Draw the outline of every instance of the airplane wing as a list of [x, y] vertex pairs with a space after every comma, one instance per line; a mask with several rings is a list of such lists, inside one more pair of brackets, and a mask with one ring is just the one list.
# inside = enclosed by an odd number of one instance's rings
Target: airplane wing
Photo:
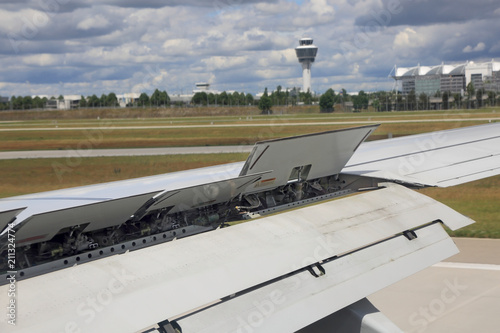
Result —
[[410, 184], [417, 184], [429, 186], [448, 187], [500, 174], [500, 122], [485, 125], [449, 130], [364, 143], [343, 170], [343, 173], [378, 178]]
[[[500, 173], [498, 166], [498, 123], [483, 126], [367, 143], [362, 143], [377, 126], [368, 126], [257, 143], [247, 162], [133, 180], [0, 200], [0, 218], [4, 228], [1, 238], [4, 245], [13, 233], [23, 241], [16, 249], [16, 267], [10, 269], [5, 262], [0, 292], [6, 295], [15, 279], [19, 309], [15, 316], [15, 332], [45, 331], [118, 332], [294, 332], [334, 312], [347, 311], [358, 315], [340, 316], [338, 330], [353, 331], [353, 327], [369, 327], [372, 332], [400, 331], [364, 299], [376, 291], [458, 252], [457, 248], [443, 229], [443, 224], [454, 230], [474, 222], [437, 201], [409, 189], [424, 186], [447, 186]], [[396, 162], [411, 161], [413, 169], [403, 169]], [[10, 328], [8, 316], [0, 320], [0, 328]], [[229, 222], [255, 220], [226, 227]]]

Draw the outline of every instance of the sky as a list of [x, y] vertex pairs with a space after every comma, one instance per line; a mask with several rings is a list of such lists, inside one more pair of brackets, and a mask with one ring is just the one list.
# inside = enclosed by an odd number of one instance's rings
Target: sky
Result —
[[0, 96], [77, 94], [87, 96], [94, 94], [145, 92], [150, 94], [157, 88], [170, 94], [190, 93], [198, 82], [209, 82], [212, 88], [220, 91], [229, 90], [255, 94], [267, 88], [302, 86], [302, 70], [294, 51], [300, 38], [311, 37], [319, 50], [312, 68], [312, 90], [321, 93], [332, 87], [336, 92], [343, 88], [349, 92], [391, 90], [394, 82], [389, 76], [395, 65], [401, 67], [447, 64], [500, 60], [500, 2], [496, 0], [280, 0], [269, 1], [247, 0], [36, 0], [0, 0]]

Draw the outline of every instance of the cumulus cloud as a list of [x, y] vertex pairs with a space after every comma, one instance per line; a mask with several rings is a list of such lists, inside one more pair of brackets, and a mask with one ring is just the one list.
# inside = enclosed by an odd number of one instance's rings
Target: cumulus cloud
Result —
[[500, 47], [497, 34], [500, 29], [499, 8], [494, 1], [480, 0], [474, 3], [465, 0], [419, 1], [371, 0], [278, 0], [272, 1], [246, 0], [148, 0], [144, 1], [122, 0], [74, 0], [68, 1], [10, 0], [0, 8], [0, 56], [2, 60], [0, 96], [22, 95], [34, 92], [52, 95], [67, 94], [99, 94], [111, 91], [118, 93], [145, 91], [149, 93], [158, 88], [173, 94], [192, 91], [195, 82], [210, 81], [215, 89], [237, 90], [256, 93], [265, 88], [301, 86], [301, 68], [294, 51], [301, 37], [312, 37], [319, 50], [312, 71], [312, 89], [320, 93], [331, 87], [345, 88], [349, 91], [389, 89], [393, 86], [386, 76], [395, 64], [402, 66], [500, 58]]
[[77, 29], [86, 30], [104, 28], [106, 28], [110, 23], [106, 18], [101, 15], [95, 15], [97, 16], [87, 18], [82, 21], [79, 22], [76, 27]]
[[335, 17], [335, 11], [333, 6], [328, 4], [327, 0], [309, 0], [303, 3], [303, 7], [296, 14], [292, 21], [295, 26], [300, 26], [304, 27], [317, 25], [320, 24], [325, 24], [333, 21]]
[[401, 48], [405, 49], [410, 48], [419, 48], [424, 46], [426, 39], [418, 34], [413, 28], [406, 28], [395, 36], [393, 46], [396, 48]]
[[188, 56], [192, 51], [192, 42], [190, 39], [182, 38], [178, 38], [176, 39], [170, 39], [165, 41], [162, 46], [166, 55], [171, 56]]
[[142, 70], [135, 73], [133, 82], [136, 83], [131, 87], [131, 92], [138, 93], [147, 91], [149, 92], [155, 90], [156, 88], [164, 86], [169, 80], [169, 72], [163, 68], [158, 66], [154, 67], [146, 65]]
[[26, 65], [46, 66], [55, 65], [61, 62], [61, 56], [57, 55], [49, 54], [44, 53], [44, 54], [31, 55], [23, 57], [22, 59], [23, 63], [28, 64]]
[[486, 47], [485, 43], [481, 42], [480, 42], [474, 47], [473, 47], [469, 45], [466, 46], [462, 51], [465, 53], [477, 52], [484, 51]]
[[209, 58], [200, 60], [205, 64], [208, 71], [224, 70], [228, 70], [236, 67], [240, 67], [247, 64], [248, 60], [248, 56], [238, 56], [234, 57], [218, 56], [214, 56]]
[[[211, 1], [199, 0], [144, 0], [140, 1], [134, 0], [59, 0], [50, 1], [29, 0], [3, 0], [2, 5], [6, 10], [15, 11], [21, 8], [37, 8], [47, 12], [57, 13], [66, 12], [70, 12], [82, 8], [89, 8], [95, 6], [105, 5], [113, 7], [130, 8], [157, 8], [183, 6], [211, 8], [221, 8], [233, 6], [258, 3], [263, 2], [260, 0], [215, 0]], [[272, 0], [269, 2], [275, 2]]]
[[395, 0], [367, 0], [365, 5], [358, 16], [355, 21], [357, 25], [365, 25], [376, 16], [384, 17], [384, 26], [391, 26], [406, 25], [419, 26], [435, 24], [465, 22], [496, 17], [495, 11], [499, 8], [497, 1], [485, 0], [478, 0], [474, 1], [464, 0], [442, 0], [438, 1], [430, 0], [409, 1]]
[[255, 6], [256, 10], [260, 11], [260, 12], [272, 15], [278, 15], [291, 10], [295, 10], [299, 7], [294, 3], [292, 3], [282, 0], [281, 0], [277, 2], [261, 2], [256, 4]]

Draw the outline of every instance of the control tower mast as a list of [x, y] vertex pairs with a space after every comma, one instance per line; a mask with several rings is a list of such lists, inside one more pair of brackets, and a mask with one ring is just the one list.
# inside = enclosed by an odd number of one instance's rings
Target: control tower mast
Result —
[[299, 46], [295, 48], [296, 54], [300, 63], [301, 63], [303, 71], [303, 88], [304, 92], [311, 91], [311, 66], [315, 59], [317, 52], [318, 48], [313, 43], [313, 38], [303, 38], [299, 40]]

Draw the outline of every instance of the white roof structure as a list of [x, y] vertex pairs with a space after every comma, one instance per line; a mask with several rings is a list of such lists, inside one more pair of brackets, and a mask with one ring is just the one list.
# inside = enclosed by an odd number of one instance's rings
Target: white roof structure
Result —
[[413, 77], [417, 76], [444, 75], [448, 74], [455, 75], [465, 74], [466, 71], [473, 72], [484, 72], [485, 75], [491, 75], [491, 72], [500, 71], [500, 62], [493, 61], [482, 63], [476, 63], [472, 61], [463, 64], [447, 65], [443, 64], [435, 66], [421, 66], [420, 64], [414, 67], [397, 67], [395, 73], [394, 78]]
[[415, 76], [426, 75], [431, 69], [431, 67], [427, 66], [422, 66], [418, 65], [418, 66], [407, 68], [397, 68], [396, 73], [396, 77], [404, 77]]
[[118, 94], [116, 95], [117, 99], [135, 99], [139, 98], [141, 94], [139, 93], [126, 93], [122, 94]]
[[449, 91], [455, 93], [463, 93], [469, 83], [473, 82], [474, 86], [478, 88], [492, 89], [490, 84], [489, 88], [485, 84], [485, 82], [493, 82], [494, 89], [498, 89], [500, 85], [498, 72], [500, 72], [500, 62], [491, 61], [487, 62], [476, 63], [472, 61], [460, 64], [442, 64], [434, 66], [421, 66], [420, 64], [414, 67], [402, 67], [396, 68], [392, 77], [397, 81], [402, 81], [402, 89], [403, 93], [408, 93], [413, 90], [418, 94], [421, 93], [432, 94], [438, 91]]
[[450, 65], [441, 64], [441, 65], [436, 66], [432, 67], [432, 69], [427, 72], [426, 75], [443, 75], [448, 74], [455, 69], [455, 67]]
[[65, 101], [66, 100], [74, 101], [77, 100], [81, 100], [81, 95], [63, 95]]

